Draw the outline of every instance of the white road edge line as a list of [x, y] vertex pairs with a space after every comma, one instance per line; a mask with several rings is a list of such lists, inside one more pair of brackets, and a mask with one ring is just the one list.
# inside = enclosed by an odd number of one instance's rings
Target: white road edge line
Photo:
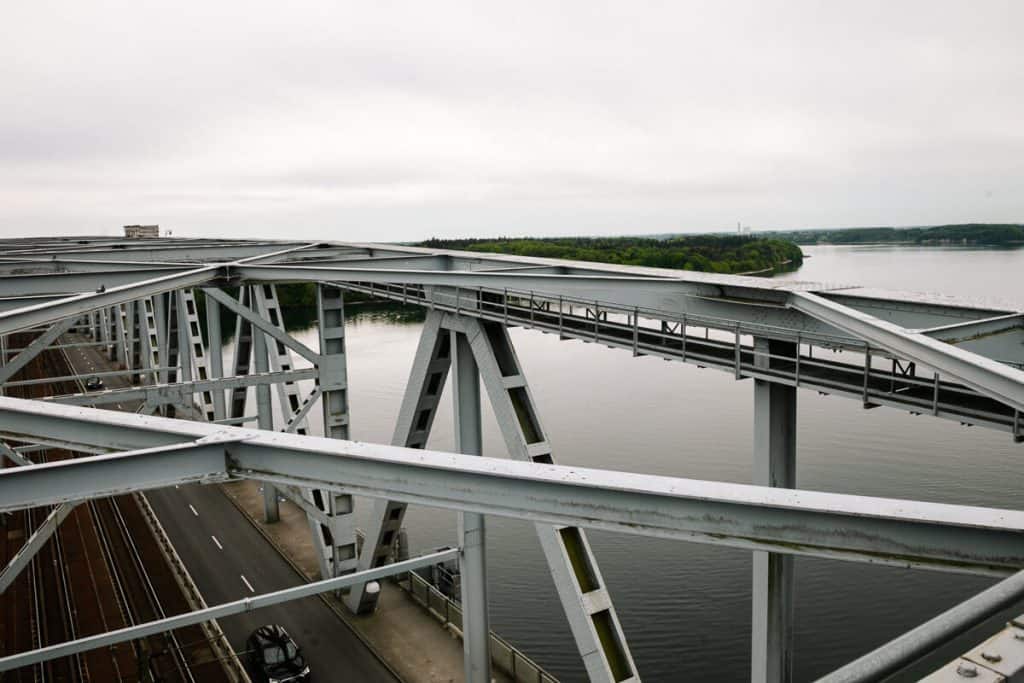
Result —
[[188, 506], [192, 513], [198, 518], [199, 514], [195, 507], [191, 504], [188, 505]]
[[255, 593], [255, 589], [253, 587], [244, 575], [240, 575], [240, 577], [243, 582], [250, 591], [250, 592]]
[[211, 538], [213, 542], [218, 548], [218, 549], [223, 550], [223, 546], [222, 545], [216, 537], [217, 536], [211, 536]]

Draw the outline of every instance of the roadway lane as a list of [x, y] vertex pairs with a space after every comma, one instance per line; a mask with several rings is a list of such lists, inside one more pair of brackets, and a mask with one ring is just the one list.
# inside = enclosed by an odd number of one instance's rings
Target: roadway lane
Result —
[[[300, 585], [304, 581], [217, 486], [190, 485], [147, 492], [146, 496], [207, 603], [211, 605], [269, 591]], [[314, 680], [367, 683], [397, 683], [397, 679], [320, 598], [310, 597], [219, 620], [232, 647], [239, 653], [244, 652], [248, 635], [262, 624], [275, 623], [284, 626], [301, 646], [307, 658]], [[69, 360], [81, 376], [109, 369], [111, 364], [93, 346], [68, 349]], [[105, 381], [108, 388], [130, 386], [125, 378], [117, 377]], [[76, 341], [85, 340], [77, 335], [64, 335]]]
[[[238, 510], [216, 486], [189, 485], [149, 492], [147, 497], [208, 604], [236, 600], [254, 594], [300, 585], [302, 581], [293, 569]], [[219, 620], [233, 648], [242, 653], [248, 634], [263, 624], [276, 623], [285, 627], [303, 648], [315, 679], [336, 681], [377, 681], [393, 683], [396, 679], [346, 626], [331, 609], [318, 598], [311, 597]]]

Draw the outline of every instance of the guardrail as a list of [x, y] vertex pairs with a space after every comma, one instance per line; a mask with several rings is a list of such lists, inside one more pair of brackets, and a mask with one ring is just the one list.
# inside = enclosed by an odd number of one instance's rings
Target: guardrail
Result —
[[[431, 615], [446, 627], [456, 632], [462, 638], [462, 611], [458, 603], [445, 595], [426, 580], [414, 572], [409, 572], [395, 582], [415, 600], [415, 601], [428, 610]], [[490, 635], [490, 649], [492, 662], [495, 667], [512, 677], [518, 683], [557, 683], [557, 679], [508, 642], [492, 631]]]

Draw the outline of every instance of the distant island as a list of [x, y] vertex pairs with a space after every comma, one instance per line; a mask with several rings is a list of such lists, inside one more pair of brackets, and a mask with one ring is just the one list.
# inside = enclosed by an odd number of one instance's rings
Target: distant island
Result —
[[783, 238], [740, 235], [689, 235], [663, 238], [646, 237], [496, 238], [474, 239], [430, 239], [416, 245], [429, 248], [449, 249], [618, 264], [731, 274], [762, 274], [798, 268], [802, 264], [803, 254], [797, 244]]
[[1024, 224], [992, 224], [973, 223], [911, 228], [877, 227], [834, 229], [814, 229], [765, 233], [775, 238], [806, 245], [815, 244], [833, 244], [837, 245], [891, 243], [926, 245], [1014, 246], [1024, 244]]

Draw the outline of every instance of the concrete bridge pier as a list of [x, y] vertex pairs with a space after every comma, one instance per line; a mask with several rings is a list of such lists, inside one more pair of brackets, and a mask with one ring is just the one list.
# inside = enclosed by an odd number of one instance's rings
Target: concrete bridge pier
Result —
[[[755, 683], [786, 683], [792, 680], [793, 636], [793, 556], [756, 550], [753, 554], [751, 680]], [[753, 481], [755, 485], [789, 488], [796, 488], [796, 387], [755, 379], [754, 394], [754, 446]], [[794, 343], [757, 338], [754, 345], [755, 366], [767, 368], [772, 364], [773, 356], [793, 358], [798, 350]]]

